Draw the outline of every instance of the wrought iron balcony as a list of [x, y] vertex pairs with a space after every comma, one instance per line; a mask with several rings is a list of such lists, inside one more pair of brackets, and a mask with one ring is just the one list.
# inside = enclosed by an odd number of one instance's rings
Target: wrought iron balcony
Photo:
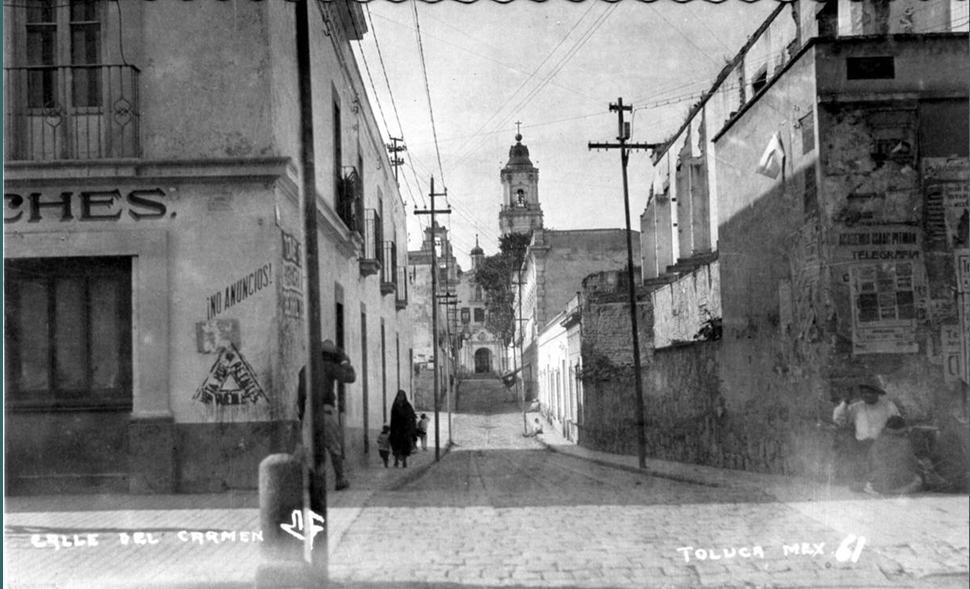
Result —
[[364, 213], [363, 234], [363, 249], [359, 259], [361, 275], [366, 276], [375, 274], [381, 270], [383, 253], [382, 245], [382, 219], [375, 209], [366, 209]]
[[383, 265], [381, 283], [381, 291], [384, 296], [395, 292], [397, 287], [397, 265], [396, 242], [392, 241], [385, 241], [383, 244], [383, 256], [382, 261]]
[[6, 146], [6, 159], [14, 161], [43, 161], [140, 157], [139, 69], [129, 65], [69, 65], [65, 66], [33, 66], [4, 68], [4, 131]]
[[407, 266], [402, 265], [396, 268], [397, 283], [395, 303], [396, 310], [401, 310], [406, 308], [408, 303], [408, 283]]

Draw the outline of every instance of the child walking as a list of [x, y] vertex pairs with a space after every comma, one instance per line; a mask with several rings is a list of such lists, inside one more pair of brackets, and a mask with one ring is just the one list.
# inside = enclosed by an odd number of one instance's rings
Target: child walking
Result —
[[427, 433], [429, 420], [426, 414], [422, 413], [417, 423], [417, 434], [423, 451], [427, 451]]
[[389, 434], [390, 430], [389, 426], [384, 425], [381, 434], [378, 436], [377, 441], [378, 451], [385, 468], [388, 468], [388, 465], [390, 453], [390, 445]]

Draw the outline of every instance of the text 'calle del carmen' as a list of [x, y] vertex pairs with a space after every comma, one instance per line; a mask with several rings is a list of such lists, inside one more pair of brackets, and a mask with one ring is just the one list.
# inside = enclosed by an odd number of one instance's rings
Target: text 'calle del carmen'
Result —
[[263, 541], [263, 532], [259, 530], [249, 531], [223, 530], [194, 531], [182, 530], [174, 533], [138, 532], [58, 534], [30, 534], [30, 544], [35, 548], [43, 548], [56, 550], [76, 548], [89, 548], [109, 545], [132, 546], [149, 546], [161, 544], [167, 537], [174, 537], [175, 541], [183, 544], [190, 543], [199, 545], [233, 543], [258, 543]]

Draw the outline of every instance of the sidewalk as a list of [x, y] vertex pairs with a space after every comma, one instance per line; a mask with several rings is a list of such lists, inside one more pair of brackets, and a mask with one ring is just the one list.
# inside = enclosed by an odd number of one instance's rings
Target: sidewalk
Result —
[[[4, 519], [4, 587], [42, 589], [174, 588], [211, 587], [224, 589], [251, 586], [262, 558], [258, 492], [236, 491], [219, 494], [191, 495], [77, 495], [6, 497]], [[428, 450], [411, 455], [408, 468], [384, 468], [374, 447], [368, 455], [348, 460], [350, 489], [334, 492], [332, 476], [328, 476], [327, 510], [329, 551], [332, 555], [356, 518], [375, 492], [417, 479], [435, 463], [434, 434], [430, 432]], [[447, 420], [442, 420], [440, 456], [447, 454]]]
[[747, 490], [754, 497], [765, 494], [792, 509], [846, 535], [865, 536], [870, 549], [894, 563], [894, 569], [882, 571], [890, 578], [922, 580], [932, 586], [941, 584], [943, 579], [967, 579], [970, 559], [970, 501], [966, 495], [924, 493], [903, 497], [873, 497], [853, 491], [847, 487], [804, 478], [725, 469], [647, 458], [644, 469], [639, 468], [637, 456], [611, 454], [579, 447], [550, 427], [537, 439], [549, 450], [606, 466], [689, 483]]

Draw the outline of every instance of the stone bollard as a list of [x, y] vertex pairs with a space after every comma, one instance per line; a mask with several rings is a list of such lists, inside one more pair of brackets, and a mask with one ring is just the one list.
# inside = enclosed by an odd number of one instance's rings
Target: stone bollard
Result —
[[292, 525], [295, 511], [302, 514], [303, 475], [301, 462], [290, 454], [274, 454], [266, 457], [259, 465], [259, 489], [260, 523], [263, 535], [262, 552], [263, 557], [256, 573], [255, 585], [256, 589], [271, 588], [278, 589], [312, 587], [308, 565], [303, 556], [303, 542], [285, 531], [280, 524]]

